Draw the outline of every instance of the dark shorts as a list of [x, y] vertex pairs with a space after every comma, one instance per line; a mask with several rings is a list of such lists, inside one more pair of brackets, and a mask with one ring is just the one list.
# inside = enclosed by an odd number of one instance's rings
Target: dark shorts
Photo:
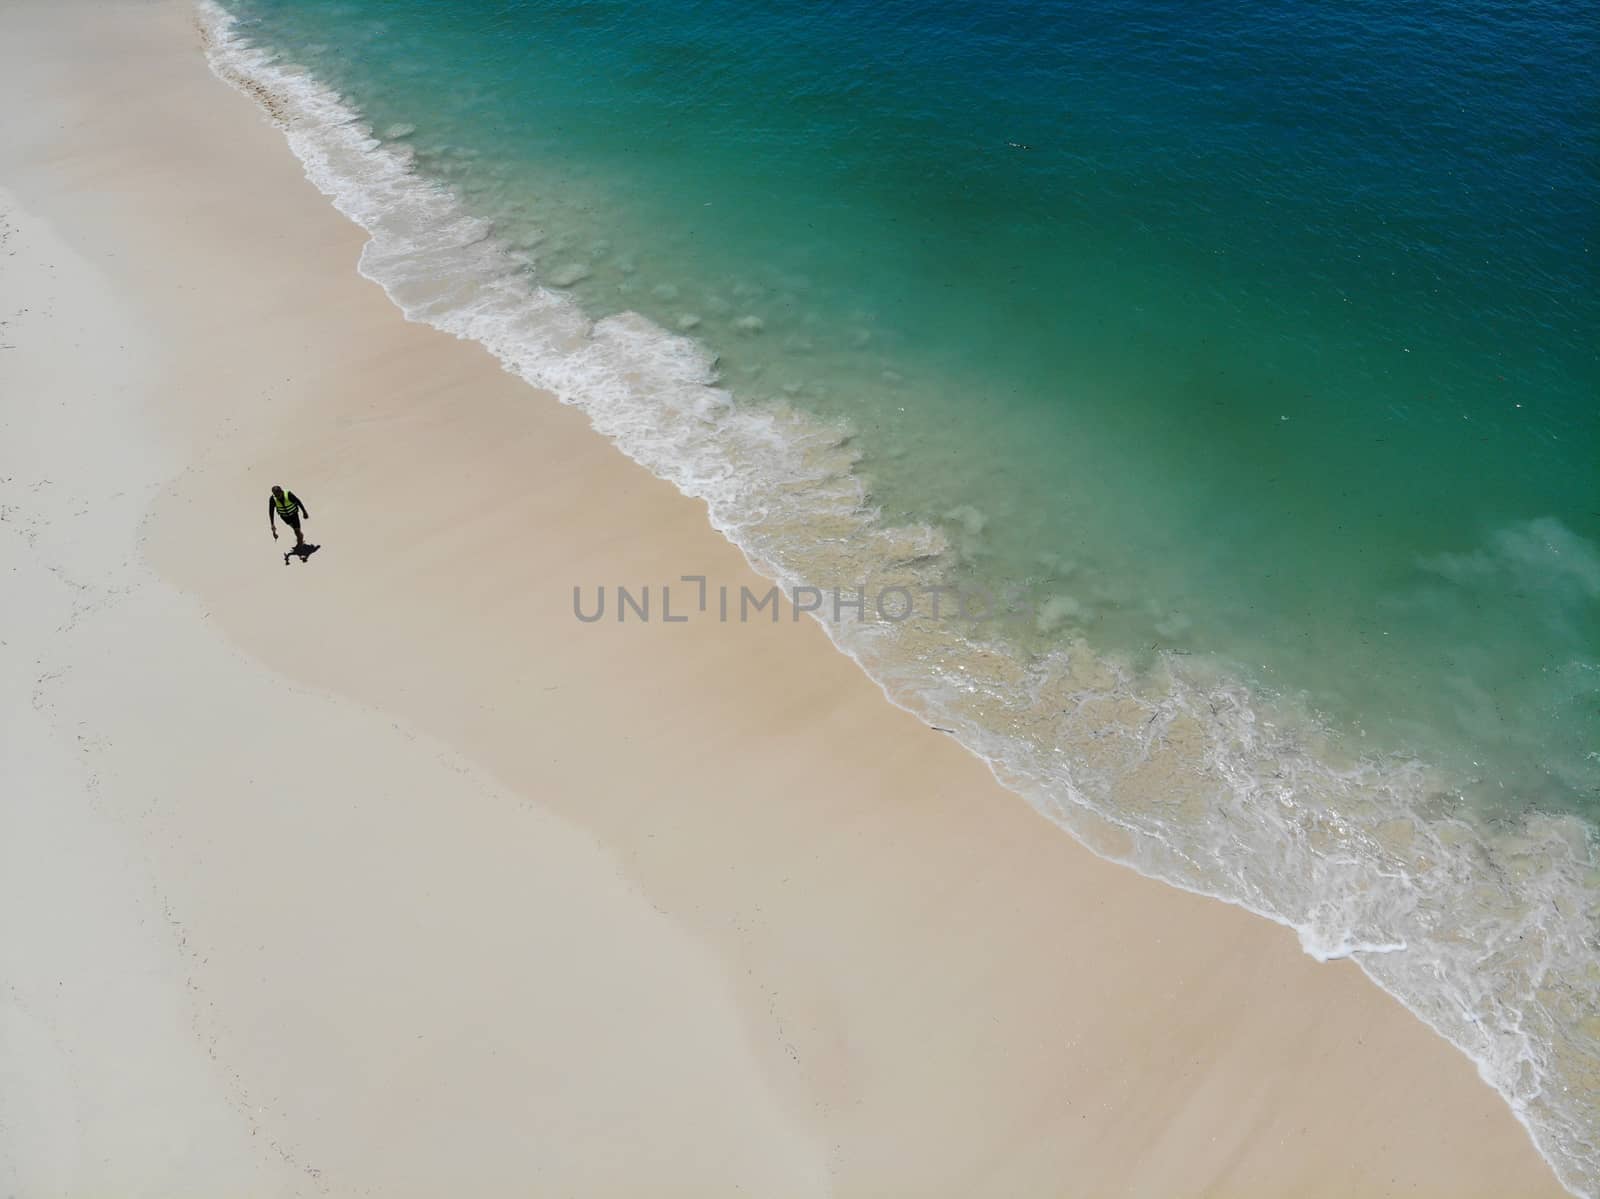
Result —
[[300, 532], [300, 513], [297, 511], [293, 513], [285, 515], [280, 514], [279, 518], [283, 523], [297, 532]]

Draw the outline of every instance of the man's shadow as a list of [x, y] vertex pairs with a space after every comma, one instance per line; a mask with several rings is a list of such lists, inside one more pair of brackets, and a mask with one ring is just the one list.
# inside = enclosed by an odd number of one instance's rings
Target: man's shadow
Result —
[[318, 544], [303, 543], [286, 552], [283, 556], [285, 567], [289, 564], [291, 558], [298, 557], [303, 564], [313, 554], [321, 548]]

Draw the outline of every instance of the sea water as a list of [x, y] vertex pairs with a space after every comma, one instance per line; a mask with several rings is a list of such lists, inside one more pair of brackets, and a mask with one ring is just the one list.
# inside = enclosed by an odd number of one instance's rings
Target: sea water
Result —
[[1600, 210], [1600, 39], [1591, 7], [1252, 3], [1223, 12], [1149, 0], [1049, 3], [692, 3], [235, 0], [204, 9], [220, 74], [264, 91], [315, 181], [374, 235], [361, 264], [409, 315], [486, 343], [512, 369], [579, 406], [631, 456], [708, 503], [712, 520], [773, 578], [827, 588], [964, 586], [1027, 596], [1005, 621], [829, 621], [829, 633], [901, 703], [955, 733], [1017, 791], [1104, 854], [1296, 927], [1309, 953], [1350, 957], [1479, 1062], [1574, 1189], [1600, 1189], [1600, 291], [1592, 249]]

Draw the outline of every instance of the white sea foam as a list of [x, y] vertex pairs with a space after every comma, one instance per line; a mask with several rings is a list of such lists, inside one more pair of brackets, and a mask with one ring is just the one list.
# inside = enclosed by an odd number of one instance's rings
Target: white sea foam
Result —
[[[1230, 901], [1295, 928], [1307, 953], [1322, 960], [1347, 956], [1478, 1063], [1481, 1075], [1507, 1099], [1570, 1189], [1600, 1195], [1600, 878], [1593, 839], [1578, 820], [1538, 814], [1492, 832], [1468, 811], [1451, 781], [1418, 761], [1348, 757], [1309, 717], [1264, 702], [1201, 658], [1173, 655], [1141, 672], [1079, 644], [1031, 659], [948, 624], [912, 621], [896, 626], [858, 621], [823, 626], [897, 703], [952, 731], [1010, 787], [1098, 852], [1177, 885]], [[735, 403], [705, 348], [629, 312], [592, 322], [571, 299], [538, 284], [528, 260], [442, 188], [413, 174], [409, 149], [380, 139], [333, 92], [249, 42], [213, 0], [199, 2], [215, 73], [258, 99], [285, 133], [311, 180], [370, 235], [359, 270], [383, 286], [407, 317], [483, 343], [514, 373], [585, 411], [593, 425], [643, 466], [707, 503], [713, 523], [764, 573], [787, 583], [940, 584], [954, 550], [934, 528], [884, 526], [871, 507], [846, 431], [779, 405]], [[1558, 555], [1576, 590], [1595, 588], [1596, 565], [1558, 529], [1540, 525], [1478, 554], [1432, 563], [1438, 574], [1480, 574]], [[1073, 629], [1083, 617], [1082, 597], [1064, 596], [1048, 611], [1054, 624]], [[701, 308], [717, 317], [732, 311], [722, 297], [705, 296]], [[734, 326], [756, 334], [757, 318], [741, 315]]]

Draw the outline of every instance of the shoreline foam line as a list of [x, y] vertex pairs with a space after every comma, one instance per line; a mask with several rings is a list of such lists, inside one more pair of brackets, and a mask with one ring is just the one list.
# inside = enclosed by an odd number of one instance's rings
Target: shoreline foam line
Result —
[[[1006, 785], [1097, 853], [1166, 883], [1231, 903], [1296, 930], [1307, 953], [1321, 960], [1345, 956], [1476, 1063], [1481, 1077], [1503, 1096], [1569, 1190], [1600, 1196], [1600, 1044], [1584, 1020], [1600, 1008], [1600, 887], [1594, 838], [1576, 818], [1534, 814], [1493, 840], [1472, 822], [1450, 780], [1419, 761], [1352, 757], [1304, 713], [1274, 709], [1205, 660], [1171, 656], [1142, 674], [1081, 644], [1031, 661], [945, 625], [821, 621], [832, 642], [876, 681], [888, 701], [952, 732]], [[628, 312], [593, 321], [569, 298], [537, 286], [531, 265], [443, 187], [416, 175], [407, 149], [383, 142], [333, 91], [252, 44], [214, 0], [199, 0], [200, 25], [213, 73], [257, 101], [284, 133], [310, 181], [369, 236], [357, 266], [411, 319], [483, 345], [512, 373], [584, 411], [592, 426], [643, 467], [706, 504], [712, 525], [740, 549], [756, 572], [790, 586], [844, 579], [923, 587], [943, 582], [944, 538], [935, 529], [881, 525], [844, 430], [785, 407], [744, 406], [719, 384], [715, 359], [695, 342]]]

